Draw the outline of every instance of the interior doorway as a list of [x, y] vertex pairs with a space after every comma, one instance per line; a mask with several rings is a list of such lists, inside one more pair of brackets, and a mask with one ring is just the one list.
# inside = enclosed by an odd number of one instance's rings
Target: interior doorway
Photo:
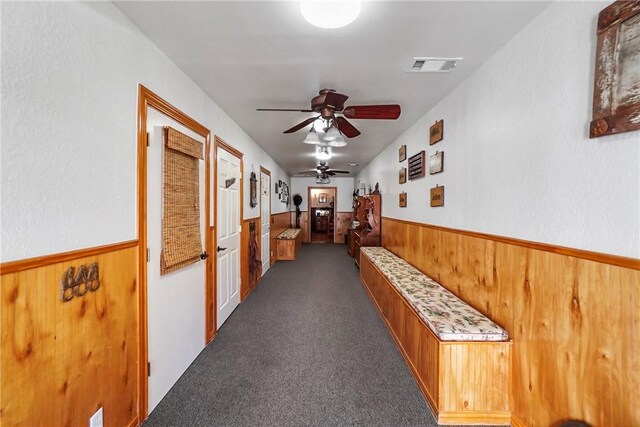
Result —
[[270, 235], [271, 201], [271, 174], [269, 170], [261, 166], [260, 202], [261, 216], [261, 249], [262, 271], [263, 276], [269, 268], [271, 255], [270, 250]]
[[333, 243], [335, 240], [335, 224], [337, 193], [337, 187], [308, 187], [308, 194], [309, 241], [312, 243]]

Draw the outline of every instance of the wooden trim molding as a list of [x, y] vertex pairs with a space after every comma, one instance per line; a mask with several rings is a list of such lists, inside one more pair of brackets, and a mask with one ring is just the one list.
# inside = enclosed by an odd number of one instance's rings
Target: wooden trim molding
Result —
[[501, 236], [484, 233], [458, 229], [417, 222], [388, 217], [382, 217], [383, 219], [411, 225], [450, 232], [494, 241], [559, 254], [603, 263], [632, 269], [636, 270], [640, 270], [640, 259], [631, 258], [620, 256], [554, 245]]
[[[271, 178], [271, 172], [267, 169], [262, 166], [260, 166], [260, 171], [270, 176]], [[271, 193], [272, 192], [268, 193], [271, 194]]]
[[0, 264], [0, 274], [3, 275], [53, 264], [81, 258], [93, 256], [128, 248], [134, 247], [138, 245], [138, 239], [123, 242], [110, 244], [89, 248], [76, 250], [54, 254], [6, 262]]
[[[205, 127], [145, 87], [141, 83], [138, 87], [137, 123], [137, 147], [138, 161], [137, 165], [138, 213], [138, 245], [139, 249], [138, 264], [138, 278], [139, 284], [138, 299], [139, 321], [138, 378], [139, 389], [138, 408], [138, 421], [144, 421], [148, 415], [148, 374], [147, 370], [148, 352], [147, 293], [147, 266], [146, 257], [140, 255], [146, 252], [147, 240], [147, 126], [148, 108], [152, 108], [160, 112], [183, 125], [199, 135], [205, 138], [206, 158], [210, 158], [210, 131]], [[205, 308], [215, 304], [215, 292], [207, 292], [207, 288], [212, 282], [210, 275], [209, 258], [205, 267]], [[209, 224], [209, 180], [205, 184], [205, 212], [206, 224]], [[215, 332], [211, 333], [210, 319], [205, 315], [205, 345]], [[205, 248], [212, 248], [210, 233], [206, 233]], [[205, 160], [205, 179], [209, 174], [209, 162]], [[213, 297], [213, 302], [206, 300]]]
[[240, 159], [243, 159], [243, 153], [238, 150], [227, 143], [222, 139], [216, 135], [214, 137], [214, 141], [217, 148], [222, 148]]

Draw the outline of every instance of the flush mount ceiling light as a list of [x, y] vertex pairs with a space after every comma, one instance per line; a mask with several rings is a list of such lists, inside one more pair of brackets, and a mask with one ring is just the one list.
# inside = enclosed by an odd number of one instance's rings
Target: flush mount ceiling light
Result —
[[354, 21], [359, 15], [361, 8], [361, 0], [301, 0], [301, 13], [306, 20], [313, 25], [321, 28], [332, 29], [343, 27]]

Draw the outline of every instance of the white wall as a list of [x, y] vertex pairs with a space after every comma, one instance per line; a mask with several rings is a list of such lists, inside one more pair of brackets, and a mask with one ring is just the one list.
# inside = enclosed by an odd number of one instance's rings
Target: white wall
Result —
[[[589, 140], [588, 133], [592, 105], [597, 14], [608, 3], [596, 2], [558, 2], [550, 6], [480, 68], [372, 161], [356, 178], [369, 184], [380, 181], [385, 216], [631, 257], [640, 257], [640, 131]], [[438, 150], [445, 151], [444, 173], [398, 185], [398, 148], [406, 143], [408, 157], [426, 148], [428, 156]], [[445, 186], [445, 207], [429, 208], [429, 189], [437, 184]], [[444, 140], [433, 146], [428, 145], [429, 126], [439, 119], [444, 119]], [[402, 191], [408, 192], [408, 208], [398, 208], [398, 195]]]
[[[336, 206], [337, 212], [352, 212], [352, 196], [354, 189], [354, 177], [332, 177], [330, 183], [324, 185], [315, 183], [315, 178], [311, 178], [291, 177], [291, 197], [296, 194], [300, 194], [304, 198], [300, 207], [301, 211], [306, 211], [308, 204], [308, 187], [315, 187], [319, 188], [324, 187], [337, 187], [337, 201]], [[290, 210], [295, 211], [295, 206], [292, 201]]]
[[[1, 200], [2, 236], [0, 260], [6, 261], [137, 239], [136, 174], [136, 114], [137, 84], [141, 83], [198, 121], [244, 154], [245, 176], [244, 218], [260, 216], [259, 207], [249, 208], [249, 176], [252, 164], [258, 173], [261, 164], [272, 172], [272, 182], [280, 179], [289, 182], [287, 174], [234, 122], [158, 49], [111, 3], [42, 2], [6, 3], [2, 4], [2, 59]], [[273, 202], [273, 213], [288, 211], [284, 204]]]

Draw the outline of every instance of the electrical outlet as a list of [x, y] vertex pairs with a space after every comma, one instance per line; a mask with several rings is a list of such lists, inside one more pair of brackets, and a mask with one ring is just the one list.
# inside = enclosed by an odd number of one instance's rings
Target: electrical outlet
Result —
[[103, 427], [103, 409], [101, 406], [93, 415], [90, 419], [89, 426], [90, 427]]

